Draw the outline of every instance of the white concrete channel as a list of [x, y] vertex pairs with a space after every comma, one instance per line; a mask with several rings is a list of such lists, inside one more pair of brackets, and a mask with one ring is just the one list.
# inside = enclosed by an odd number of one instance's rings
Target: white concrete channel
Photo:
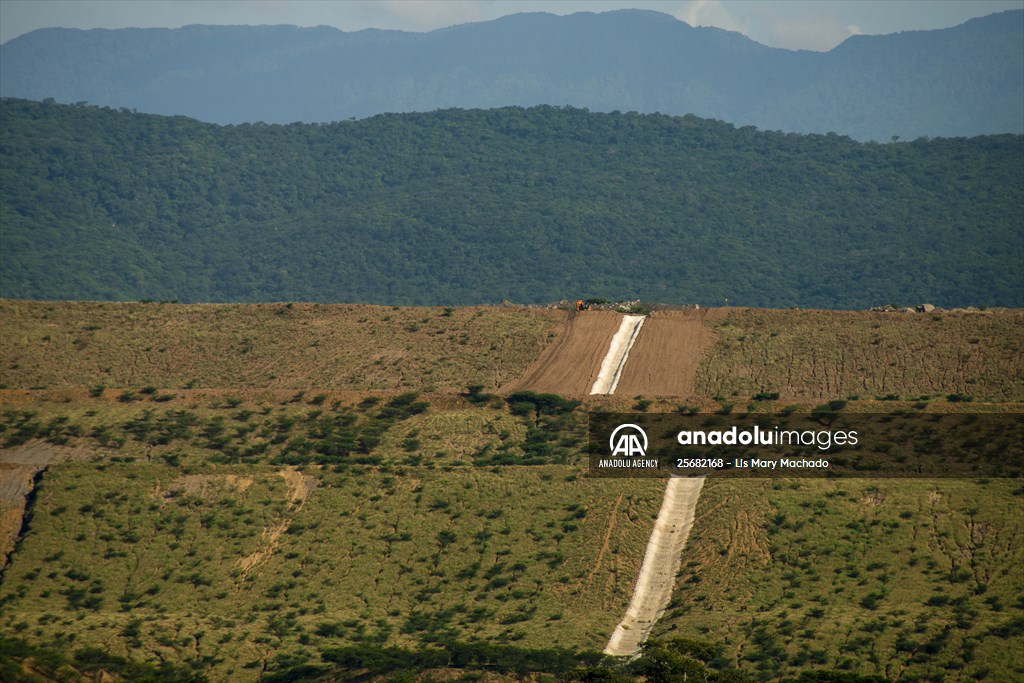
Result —
[[643, 561], [626, 614], [613, 632], [604, 653], [615, 656], [633, 656], [638, 653], [641, 645], [648, 637], [655, 623], [668, 606], [681, 561], [681, 556], [694, 520], [696, 507], [704, 477], [671, 477], [668, 481], [662, 505], [649, 540]]
[[611, 341], [609, 349], [604, 358], [597, 377], [590, 391], [590, 395], [601, 394], [610, 395], [614, 392], [631, 349], [645, 320], [645, 316], [627, 316], [623, 317], [621, 324]]
[[[662, 504], [648, 543], [640, 570], [626, 614], [613, 632], [603, 653], [615, 656], [635, 656], [650, 633], [655, 623], [668, 606], [681, 561], [681, 555], [694, 520], [696, 507], [704, 477], [696, 478], [671, 477], [668, 481]], [[645, 316], [625, 316], [613, 339], [589, 394], [613, 394], [632, 347], [643, 325]]]

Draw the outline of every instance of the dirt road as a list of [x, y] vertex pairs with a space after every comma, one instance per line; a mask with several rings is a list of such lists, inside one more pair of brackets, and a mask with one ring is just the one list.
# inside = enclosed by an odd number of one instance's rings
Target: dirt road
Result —
[[662, 506], [647, 546], [641, 568], [627, 612], [612, 635], [603, 653], [615, 656], [633, 656], [648, 636], [654, 624], [669, 603], [674, 583], [681, 561], [681, 556], [693, 522], [703, 478], [673, 478], [668, 480]]
[[564, 326], [557, 337], [519, 379], [503, 387], [504, 392], [523, 390], [554, 393], [569, 397], [587, 396], [598, 376], [602, 363], [608, 352], [611, 339], [621, 325], [623, 315], [609, 311], [590, 311], [581, 314], [571, 313], [567, 316]]
[[620, 394], [628, 396], [643, 395], [649, 397], [689, 397], [695, 395], [694, 387], [697, 368], [702, 357], [712, 346], [714, 339], [712, 331], [704, 325], [705, 317], [714, 313], [704, 309], [679, 311], [661, 311], [651, 314], [646, 321], [631, 350], [616, 391]]

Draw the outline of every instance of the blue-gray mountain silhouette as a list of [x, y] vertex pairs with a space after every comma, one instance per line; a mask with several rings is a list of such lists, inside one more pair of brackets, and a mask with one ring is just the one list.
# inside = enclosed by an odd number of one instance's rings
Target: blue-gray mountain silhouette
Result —
[[545, 104], [584, 107], [597, 111], [631, 111], [697, 115], [770, 130], [845, 134], [861, 140], [1024, 132], [1024, 11], [1002, 12], [948, 29], [851, 38], [827, 53], [768, 48], [739, 34], [712, 28], [694, 28], [668, 15], [652, 11], [624, 10], [563, 16], [532, 12], [424, 33], [375, 30], [348, 32], [326, 27], [258, 26], [190, 26], [178, 29], [38, 30], [0, 45], [0, 95], [131, 108], [141, 112], [184, 115], [214, 123], [269, 122], [325, 122], [380, 113]]

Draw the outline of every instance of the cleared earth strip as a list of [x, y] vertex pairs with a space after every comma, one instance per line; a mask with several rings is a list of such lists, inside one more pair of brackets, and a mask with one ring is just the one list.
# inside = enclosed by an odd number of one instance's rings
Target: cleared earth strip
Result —
[[681, 561], [681, 555], [694, 520], [696, 507], [704, 477], [692, 478], [672, 477], [668, 481], [663, 502], [653, 529], [631, 600], [624, 617], [614, 631], [603, 653], [615, 656], [631, 656], [637, 653], [656, 622], [668, 605]]
[[637, 338], [645, 320], [644, 316], [628, 316], [624, 316], [618, 329], [612, 339], [609, 348], [602, 362], [597, 378], [591, 388], [590, 394], [613, 394], [615, 390], [632, 347]]
[[609, 342], [621, 326], [622, 316], [614, 311], [590, 311], [585, 313], [567, 312], [562, 330], [520, 378], [501, 388], [502, 393], [524, 390], [556, 393], [563, 396], [581, 397], [586, 396], [593, 385], [609, 349]]
[[[613, 632], [604, 653], [615, 656], [635, 656], [669, 603], [685, 546], [694, 518], [703, 478], [672, 478], [667, 483], [662, 505], [646, 548], [642, 564], [626, 614]], [[651, 334], [637, 345], [640, 355], [626, 373], [627, 391], [691, 391], [699, 358], [706, 349], [706, 338], [702, 311], [670, 313], [652, 317]], [[637, 340], [644, 317], [626, 316], [614, 338], [591, 393], [613, 393], [618, 385], [631, 350]], [[607, 391], [601, 391], [601, 379], [607, 377]], [[668, 384], [663, 378], [667, 376], [673, 378]]]
[[688, 398], [696, 395], [695, 386], [697, 370], [702, 359], [715, 344], [716, 334], [706, 323], [720, 320], [723, 314], [717, 309], [682, 310], [656, 311], [644, 321], [643, 331], [629, 351], [629, 361], [623, 370], [615, 392], [630, 396]]
[[[568, 315], [562, 332], [520, 379], [503, 388], [505, 392], [527, 389], [581, 396], [590, 387], [590, 394], [613, 394], [620, 386], [628, 392], [684, 395], [692, 390], [697, 363], [714, 338], [704, 326], [704, 311], [665, 312], [651, 315], [651, 334], [639, 334], [647, 319], [642, 316], [620, 316], [614, 313], [600, 311]], [[642, 565], [627, 612], [613, 633], [604, 652], [617, 656], [631, 656], [636, 654], [669, 601], [704, 479], [669, 478], [662, 506], [647, 546]], [[638, 355], [634, 362], [626, 365], [635, 344]]]

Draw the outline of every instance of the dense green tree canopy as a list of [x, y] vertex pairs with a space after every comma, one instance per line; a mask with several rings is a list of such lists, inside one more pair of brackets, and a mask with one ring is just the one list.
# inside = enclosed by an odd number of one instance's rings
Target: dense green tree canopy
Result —
[[580, 296], [637, 297], [660, 302], [839, 308], [928, 301], [940, 305], [1024, 305], [1024, 137], [1008, 135], [865, 145], [837, 135], [800, 135], [765, 132], [697, 118], [542, 107], [384, 115], [329, 124], [215, 126], [196, 121], [96, 108], [4, 99], [0, 119], [0, 296], [15, 298], [247, 301], [296, 300], [409, 304], [469, 304], [510, 300], [526, 303]]

